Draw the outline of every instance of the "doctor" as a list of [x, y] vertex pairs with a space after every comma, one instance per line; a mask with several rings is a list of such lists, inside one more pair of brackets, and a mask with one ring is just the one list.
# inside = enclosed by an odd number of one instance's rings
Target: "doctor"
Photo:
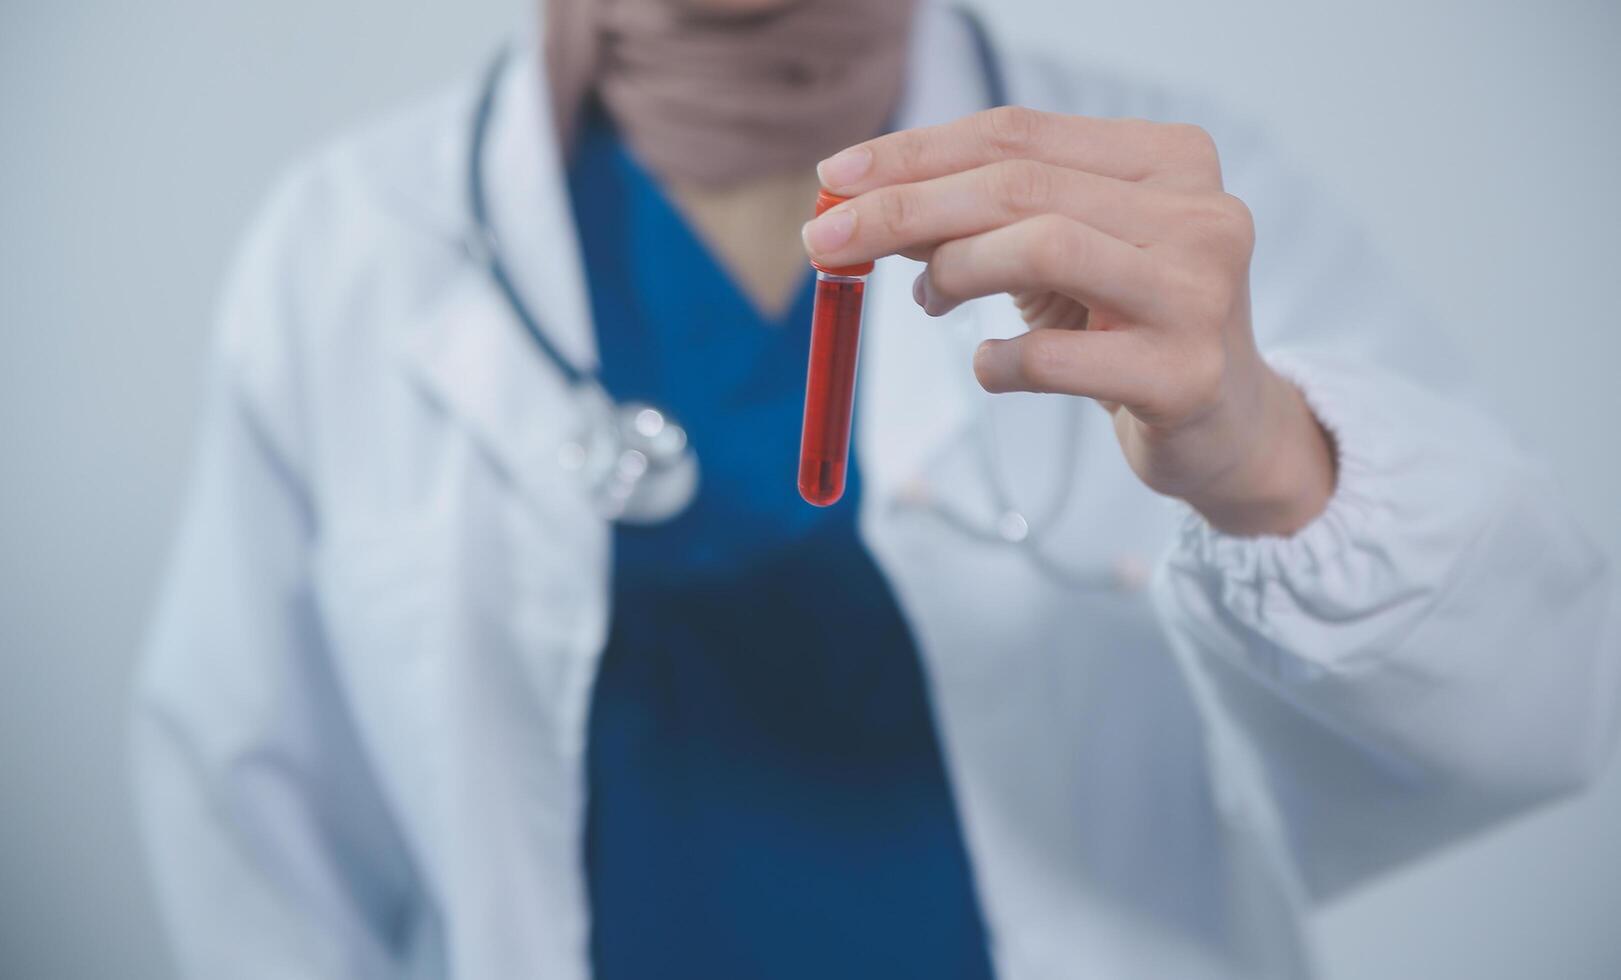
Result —
[[[230, 284], [184, 527], [140, 678], [135, 732], [139, 788], [163, 905], [186, 970], [196, 977], [1293, 977], [1309, 974], [1311, 912], [1372, 875], [1582, 785], [1600, 766], [1615, 725], [1621, 666], [1605, 566], [1558, 506], [1548, 479], [1493, 427], [1445, 396], [1451, 359], [1355, 236], [1245, 134], [1193, 106], [997, 46], [952, 9], [863, 0], [553, 0], [537, 52], [325, 152], [283, 184], [249, 239]], [[807, 338], [805, 251], [832, 266], [880, 259], [868, 302], [853, 477], [845, 502], [821, 511], [798, 501], [793, 478]], [[610, 512], [603, 484], [692, 464], [697, 494]], [[853, 200], [802, 228], [817, 182]], [[625, 442], [666, 432], [677, 442], [626, 464]]]

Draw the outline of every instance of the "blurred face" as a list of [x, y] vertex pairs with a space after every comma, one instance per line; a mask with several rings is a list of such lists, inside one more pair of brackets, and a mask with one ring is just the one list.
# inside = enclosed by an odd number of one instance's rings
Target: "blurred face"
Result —
[[744, 15], [762, 13], [790, 6], [796, 0], [678, 0], [691, 8], [715, 13]]

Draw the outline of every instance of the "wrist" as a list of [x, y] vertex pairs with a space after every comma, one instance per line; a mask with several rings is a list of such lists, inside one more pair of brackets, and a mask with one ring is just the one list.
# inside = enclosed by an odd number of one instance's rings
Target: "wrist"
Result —
[[1288, 536], [1303, 528], [1324, 511], [1336, 485], [1336, 454], [1332, 439], [1313, 413], [1298, 387], [1267, 367], [1257, 384], [1256, 411], [1244, 429], [1243, 445], [1236, 455], [1236, 462], [1209, 484], [1183, 498], [1220, 532], [1244, 536]]

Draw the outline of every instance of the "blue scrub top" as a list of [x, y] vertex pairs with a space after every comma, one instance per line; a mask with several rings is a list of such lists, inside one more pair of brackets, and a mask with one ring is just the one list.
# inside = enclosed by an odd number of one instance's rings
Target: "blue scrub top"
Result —
[[586, 124], [569, 176], [607, 387], [617, 400], [642, 400], [664, 407], [686, 426], [701, 463], [701, 488], [693, 506], [674, 521], [654, 527], [615, 527], [611, 631], [593, 696], [589, 727], [586, 863], [593, 923], [591, 955], [598, 980], [665, 978], [918, 978], [975, 980], [991, 976], [985, 935], [915, 646], [890, 589], [856, 533], [861, 476], [852, 464], [844, 500], [820, 510], [799, 499], [795, 480], [811, 309], [811, 276], [786, 316], [768, 320], [754, 308], [597, 111]]

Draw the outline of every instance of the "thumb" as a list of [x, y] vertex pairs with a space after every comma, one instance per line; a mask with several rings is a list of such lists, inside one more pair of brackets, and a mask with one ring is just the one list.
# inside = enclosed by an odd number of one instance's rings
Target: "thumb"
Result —
[[984, 341], [974, 353], [974, 375], [985, 390], [994, 393], [1018, 391], [1068, 394], [1130, 404], [1143, 394], [1148, 384], [1148, 356], [1142, 339], [1133, 331], [1083, 331], [1034, 330], [1012, 339]]

